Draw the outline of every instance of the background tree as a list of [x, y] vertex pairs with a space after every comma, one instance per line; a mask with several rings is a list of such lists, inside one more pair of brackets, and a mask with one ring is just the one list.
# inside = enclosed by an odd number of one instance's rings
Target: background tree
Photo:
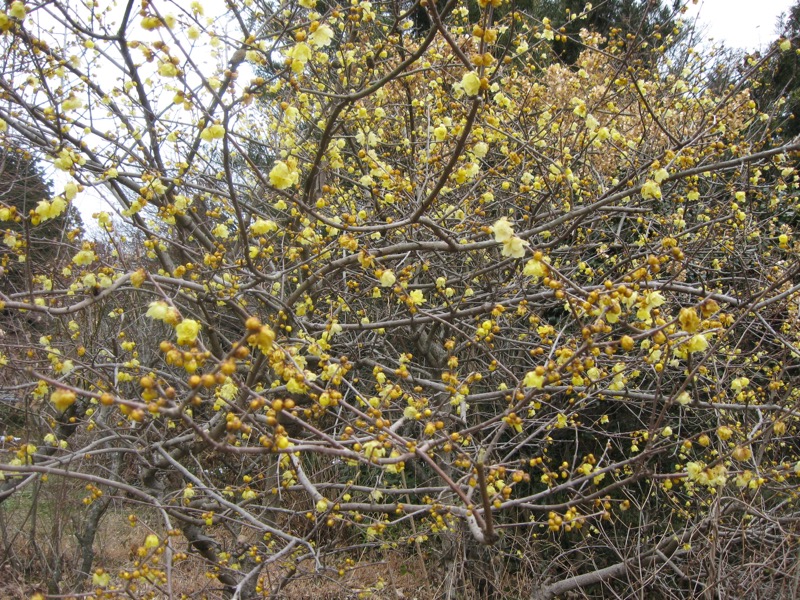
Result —
[[[554, 54], [560, 62], [573, 65], [584, 47], [580, 39], [580, 29], [589, 29], [605, 37], [614, 37], [613, 44], [627, 50], [630, 60], [647, 56], [637, 45], [644, 43], [660, 45], [668, 35], [672, 43], [676, 42], [675, 31], [676, 20], [682, 12], [682, 3], [674, 0], [670, 2], [647, 0], [606, 0], [596, 3], [587, 3], [581, 0], [529, 0], [520, 2], [500, 4], [494, 8], [495, 18], [500, 18], [510, 11], [517, 11], [544, 24], [551, 23], [559, 24], [558, 30], [550, 28], [553, 33], [551, 38], [548, 34]], [[433, 24], [426, 8], [417, 2], [411, 12], [415, 32], [420, 35], [427, 33]], [[470, 22], [475, 24], [482, 19], [481, 3], [473, 1], [466, 3]], [[445, 7], [452, 9], [453, 3], [438, 2], [437, 11], [441, 13]]]
[[[744, 82], [719, 92], [710, 86], [704, 56], [687, 48], [679, 65], [664, 55], [681, 31], [652, 44], [579, 30], [582, 51], [571, 66], [540, 60], [566, 20], [545, 22], [501, 2], [479, 3], [478, 21], [467, 3], [425, 4], [432, 27], [420, 36], [406, 3], [319, 4], [303, 0], [276, 11], [268, 2], [231, 6], [229, 26], [209, 25], [200, 4], [154, 3], [116, 13], [56, 2], [11, 5], [3, 21], [0, 118], [48, 158], [67, 185], [89, 187], [115, 203], [118, 219], [138, 232], [142, 251], [131, 257], [110, 214], [97, 213], [98, 228], [108, 239], [75, 239], [63, 287], [3, 293], [4, 310], [18, 316], [40, 313], [53, 327], [26, 347], [3, 346], [4, 377], [26, 405], [25, 428], [0, 457], [5, 555], [19, 586], [44, 584], [55, 594], [83, 589], [111, 597], [174, 594], [244, 597], [297, 593], [305, 580], [344, 592], [392, 593], [401, 569], [358, 579], [370, 560], [411, 568], [420, 595], [457, 597], [566, 595], [681, 597], [732, 594], [780, 596], [797, 581], [793, 547], [797, 474], [798, 247], [786, 212], [797, 210], [796, 143], [777, 143]], [[25, 519], [56, 488], [75, 517], [50, 531], [69, 531], [86, 549], [122, 520], [133, 537], [129, 558], [84, 551], [54, 536], [43, 551], [42, 530]], [[54, 35], [36, 26], [46, 10]], [[789, 50], [777, 44], [764, 61]]]
[[615, 38], [614, 42], [618, 47], [627, 49], [632, 61], [634, 56], [640, 59], [648, 56], [648, 52], [642, 52], [638, 45], [644, 42], [658, 46], [664, 43], [665, 38], [670, 37], [673, 41], [677, 41], [674, 31], [682, 3], [678, 1], [671, 2], [643, 0], [612, 0], [594, 3], [591, 10], [587, 11], [585, 19], [574, 19], [571, 15], [581, 15], [585, 10], [586, 3], [579, 0], [558, 0], [542, 3], [532, 3], [528, 11], [542, 18], [546, 17], [554, 23], [564, 23], [559, 29], [561, 35], [553, 44], [553, 48], [561, 60], [569, 64], [575, 63], [583, 49], [583, 45], [580, 40], [580, 30], [586, 28], [607, 37]]
[[[57, 215], [46, 213], [42, 218], [42, 207], [39, 203], [44, 201], [49, 209], [53, 200], [51, 188], [30, 152], [10, 144], [0, 155], [0, 210], [3, 210], [4, 242], [2, 262], [8, 290], [23, 291], [32, 287], [34, 277], [52, 276], [56, 267], [66, 255], [64, 248], [70, 237], [75, 236], [81, 222], [78, 212], [74, 207], [68, 206], [63, 198], [54, 200], [57, 204], [64, 203], [63, 212]], [[31, 259], [21, 263], [15, 261], [16, 255], [14, 251], [17, 246], [25, 248], [24, 255]]]
[[[793, 139], [800, 131], [800, 99], [798, 99], [798, 78], [800, 74], [799, 59], [795, 52], [781, 53], [765, 63], [753, 87], [753, 97], [764, 107], [775, 107], [775, 117], [780, 124], [775, 130], [784, 140]], [[800, 32], [800, 4], [794, 4], [788, 12], [782, 15], [777, 27], [782, 40], [794, 40]], [[780, 40], [774, 44], [781, 44]]]

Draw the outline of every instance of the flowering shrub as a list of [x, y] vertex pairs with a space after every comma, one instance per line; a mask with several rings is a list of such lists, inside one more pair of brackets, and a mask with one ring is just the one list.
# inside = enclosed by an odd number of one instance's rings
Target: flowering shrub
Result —
[[[582, 53], [574, 67], [560, 66], [550, 49], [560, 30], [500, 2], [482, 3], [475, 24], [465, 3], [422, 3], [434, 26], [420, 37], [402, 4], [362, 1], [336, 7], [306, 0], [275, 5], [255, 0], [234, 5], [225, 32], [195, 4], [149, 2], [138, 13], [57, 2], [12, 4], [2, 42], [7, 59], [1, 68], [3, 138], [47, 158], [67, 191], [24, 215], [0, 204], [0, 218], [35, 228], [79, 199], [102, 198], [113, 208], [95, 212], [96, 224], [60, 242], [74, 251], [47, 284], [32, 263], [26, 291], [0, 294], [10, 334], [0, 340], [3, 382], [30, 400], [29, 429], [0, 455], [1, 502], [56, 474], [91, 484], [82, 532], [99, 526], [91, 507], [114, 498], [134, 511], [144, 503], [157, 515], [130, 568], [84, 557], [85, 580], [108, 595], [144, 594], [175, 585], [170, 569], [194, 560], [232, 595], [269, 595], [306, 571], [346, 574], [361, 547], [477, 545], [497, 549], [507, 566], [525, 572], [543, 598], [581, 589], [600, 598], [606, 585], [625, 596], [646, 586], [662, 595], [774, 585], [797, 574], [776, 564], [789, 555], [800, 459], [797, 446], [798, 272], [796, 143], [773, 146], [768, 111], [750, 99], [747, 77], [718, 94], [707, 83], [707, 59], [690, 48], [668, 53], [677, 29], [660, 40], [628, 39], [651, 60], [630, 60], [622, 36], [581, 32]], [[26, 261], [26, 243], [9, 229], [4, 235], [3, 265]], [[459, 562], [439, 564], [449, 585], [458, 584]], [[777, 579], [753, 567], [755, 555], [772, 566]]]

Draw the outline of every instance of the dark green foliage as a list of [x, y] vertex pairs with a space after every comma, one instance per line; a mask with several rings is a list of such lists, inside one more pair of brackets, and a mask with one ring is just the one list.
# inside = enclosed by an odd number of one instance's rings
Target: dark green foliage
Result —
[[753, 87], [753, 94], [762, 112], [774, 106], [777, 100], [783, 96], [786, 100], [785, 104], [777, 109], [776, 115], [781, 121], [781, 133], [784, 140], [793, 139], [800, 131], [800, 58], [795, 51], [798, 45], [797, 39], [800, 34], [800, 2], [796, 4], [780, 17], [779, 34], [792, 41], [792, 50], [779, 53], [769, 61]]
[[[529, 6], [524, 9], [516, 2], [517, 10], [524, 10], [540, 18], [549, 17], [555, 27], [563, 26], [567, 41], [553, 41], [553, 49], [566, 64], [574, 64], [583, 48], [578, 36], [581, 29], [589, 29], [608, 37], [616, 31], [620, 40], [625, 40], [628, 36], [639, 43], [643, 40], [650, 40], [652, 45], [658, 45], [656, 35], [659, 34], [665, 37], [673, 31], [676, 12], [679, 5], [678, 0], [611, 0], [595, 2], [586, 19], [570, 19], [569, 15], [581, 13], [586, 5], [586, 0], [528, 0], [522, 4]], [[633, 47], [631, 51], [636, 54], [637, 48]]]
[[[553, 27], [567, 37], [552, 42], [553, 50], [565, 64], [574, 64], [583, 48], [579, 35], [581, 29], [593, 30], [606, 37], [614, 35], [624, 43], [628, 37], [640, 44], [642, 40], [649, 40], [652, 45], [658, 46], [659, 35], [665, 37], [672, 33], [680, 4], [680, 0], [602, 0], [595, 2], [585, 18], [572, 19], [572, 15], [581, 15], [587, 4], [586, 0], [523, 0], [505, 3], [493, 12], [495, 22], [511, 11], [516, 11], [538, 20], [549, 19]], [[421, 36], [426, 34], [432, 25], [428, 10], [416, 4], [412, 11], [415, 33]], [[470, 22], [476, 23], [481, 19], [482, 11], [477, 0], [473, 0], [468, 3]], [[439, 14], [447, 10], [447, 3], [440, 1], [436, 4]], [[631, 55], [639, 55], [638, 47], [631, 47]]]
[[5, 293], [21, 292], [29, 288], [28, 275], [51, 274], [59, 264], [59, 259], [66, 255], [67, 232], [81, 226], [80, 214], [72, 204], [60, 217], [36, 223], [32, 216], [32, 212], [41, 200], [49, 200], [52, 196], [51, 182], [46, 180], [34, 157], [24, 149], [11, 147], [0, 150], [0, 207], [11, 208], [17, 213], [14, 219], [0, 223], [2, 234], [12, 233], [20, 239], [27, 249], [25, 262], [21, 264], [5, 244], [0, 251], [0, 261], [5, 273], [4, 281]]

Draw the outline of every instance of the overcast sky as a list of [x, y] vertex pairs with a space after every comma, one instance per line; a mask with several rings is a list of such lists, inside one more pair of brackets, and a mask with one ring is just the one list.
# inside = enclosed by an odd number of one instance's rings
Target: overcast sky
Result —
[[775, 39], [776, 20], [779, 14], [787, 12], [795, 0], [700, 0], [697, 6], [690, 7], [690, 11], [687, 15], [695, 16], [699, 12], [700, 22], [708, 26], [708, 35], [730, 47], [749, 49], [754, 49], [766, 44]]

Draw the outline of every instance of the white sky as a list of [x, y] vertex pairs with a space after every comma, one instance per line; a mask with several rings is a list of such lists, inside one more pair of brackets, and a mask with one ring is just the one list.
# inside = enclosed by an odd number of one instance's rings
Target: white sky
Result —
[[752, 50], [769, 43], [777, 37], [775, 33], [778, 14], [787, 11], [794, 4], [794, 0], [700, 0], [697, 6], [691, 6], [686, 16], [693, 17], [699, 13], [699, 22], [707, 27], [707, 35], [729, 47]]

